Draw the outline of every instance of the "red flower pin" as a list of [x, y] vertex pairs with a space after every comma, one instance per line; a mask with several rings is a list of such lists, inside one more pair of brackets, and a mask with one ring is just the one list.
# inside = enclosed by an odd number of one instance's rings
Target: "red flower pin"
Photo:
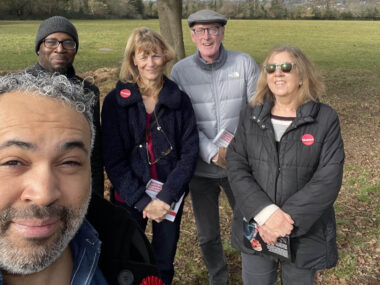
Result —
[[155, 276], [149, 276], [145, 278], [144, 278], [141, 283], [140, 285], [165, 285], [161, 279]]

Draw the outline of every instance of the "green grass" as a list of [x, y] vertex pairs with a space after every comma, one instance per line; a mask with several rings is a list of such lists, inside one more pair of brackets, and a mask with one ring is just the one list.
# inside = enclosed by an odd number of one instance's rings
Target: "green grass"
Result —
[[339, 261], [340, 265], [342, 265], [342, 268], [337, 267], [331, 270], [331, 273], [334, 273], [336, 277], [346, 279], [344, 280], [349, 280], [355, 272], [356, 270], [357, 262], [350, 252], [344, 250], [340, 252]]
[[[269, 20], [230, 20], [226, 28], [224, 45], [229, 49], [244, 51], [254, 57], [257, 62], [262, 62], [270, 48], [276, 45], [283, 44], [297, 45], [307, 53], [321, 69], [340, 69], [344, 75], [344, 70], [358, 71], [363, 70], [380, 72], [380, 53], [377, 49], [380, 45], [380, 22], [370, 21], [291, 21]], [[73, 20], [79, 34], [80, 46], [75, 65], [79, 72], [105, 67], [114, 67], [119, 66], [127, 39], [132, 29], [141, 26], [147, 26], [159, 32], [158, 20]], [[0, 71], [11, 71], [20, 70], [35, 63], [34, 42], [36, 32], [41, 21], [0, 21], [0, 37], [4, 40], [0, 41]], [[187, 55], [194, 53], [195, 48], [191, 41], [186, 21], [183, 22], [185, 50]], [[100, 48], [107, 48], [113, 51], [101, 51]]]

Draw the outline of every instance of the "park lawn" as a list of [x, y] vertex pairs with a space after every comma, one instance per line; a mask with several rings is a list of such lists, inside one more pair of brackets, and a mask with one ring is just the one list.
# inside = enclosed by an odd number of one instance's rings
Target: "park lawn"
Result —
[[[380, 157], [379, 139], [380, 127], [380, 35], [380, 22], [360, 21], [281, 21], [259, 20], [230, 20], [227, 26], [224, 43], [227, 49], [239, 50], [249, 53], [258, 63], [262, 62], [270, 48], [279, 44], [290, 44], [300, 46], [314, 62], [320, 71], [327, 85], [327, 94], [322, 100], [337, 110], [340, 118], [346, 154], [345, 170], [342, 188], [335, 205], [337, 220], [338, 245], [340, 258], [336, 268], [317, 273], [317, 284], [376, 284], [380, 278], [380, 177], [379, 173]], [[140, 26], [146, 26], [159, 31], [158, 20], [74, 20], [80, 38], [79, 51], [75, 63], [76, 69], [84, 76], [93, 76], [101, 91], [102, 100], [114, 85], [117, 79], [117, 68], [121, 61], [127, 38], [133, 28]], [[0, 73], [20, 70], [35, 63], [34, 38], [40, 21], [0, 21]], [[191, 202], [188, 196], [185, 203], [180, 239], [175, 263], [176, 271], [173, 284], [207, 284], [207, 276], [197, 243], [195, 223], [192, 212]], [[240, 284], [240, 254], [230, 246], [229, 239], [232, 217], [226, 198], [221, 195], [221, 230], [230, 270], [229, 284]], [[186, 22], [183, 21], [185, 48], [187, 56], [196, 50], [191, 42]]]
[[[370, 21], [305, 21], [255, 20], [230, 20], [226, 27], [224, 43], [227, 49], [240, 50], [253, 56], [258, 63], [262, 62], [270, 48], [275, 45], [284, 44], [297, 45], [307, 53], [319, 67], [331, 69], [347, 69], [355, 71], [366, 70], [380, 72], [380, 54], [379, 50], [380, 42], [380, 22]], [[77, 71], [82, 72], [103, 67], [114, 67], [119, 66], [128, 37], [132, 29], [141, 26], [146, 26], [159, 32], [159, 25], [157, 20], [73, 20], [79, 35], [79, 49], [75, 64]], [[0, 72], [20, 70], [35, 63], [34, 40], [40, 21], [0, 21]], [[185, 49], [187, 55], [191, 54], [196, 50], [192, 44], [186, 21], [184, 19], [183, 24]]]

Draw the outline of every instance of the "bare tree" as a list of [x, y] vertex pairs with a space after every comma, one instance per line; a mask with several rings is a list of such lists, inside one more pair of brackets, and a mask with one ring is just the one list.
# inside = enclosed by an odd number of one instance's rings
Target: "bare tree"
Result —
[[158, 0], [157, 3], [158, 12], [160, 27], [160, 31], [162, 35], [175, 50], [176, 54], [174, 61], [168, 64], [166, 72], [169, 73], [174, 63], [181, 59], [185, 57], [184, 45], [183, 38], [181, 17], [182, 13], [182, 0]]

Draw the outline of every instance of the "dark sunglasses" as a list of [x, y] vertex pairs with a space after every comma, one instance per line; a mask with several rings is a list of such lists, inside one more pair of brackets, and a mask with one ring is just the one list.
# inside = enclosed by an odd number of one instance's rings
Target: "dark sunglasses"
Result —
[[281, 71], [285, 73], [290, 73], [293, 68], [295, 64], [296, 63], [284, 62], [286, 63], [276, 64], [268, 64], [264, 65], [264, 67], [267, 73], [270, 74], [275, 72], [278, 66], [279, 68], [280, 66]]

